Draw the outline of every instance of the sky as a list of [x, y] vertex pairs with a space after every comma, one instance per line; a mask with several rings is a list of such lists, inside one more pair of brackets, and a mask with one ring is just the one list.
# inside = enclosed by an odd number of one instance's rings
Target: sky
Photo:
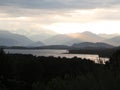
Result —
[[49, 32], [54, 31], [58, 33], [64, 34], [65, 33], [74, 33], [79, 32], [90, 31], [96, 33], [105, 33], [109, 34], [116, 33], [120, 33], [120, 0], [0, 0], [0, 30], [6, 30], [17, 33], [25, 35], [33, 35], [45, 32]]

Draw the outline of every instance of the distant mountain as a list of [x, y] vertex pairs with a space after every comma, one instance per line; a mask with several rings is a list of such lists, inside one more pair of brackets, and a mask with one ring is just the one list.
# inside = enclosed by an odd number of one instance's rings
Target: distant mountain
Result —
[[115, 46], [120, 46], [120, 36], [116, 36], [118, 37], [112, 37], [114, 38], [107, 39], [103, 41], [101, 41]]
[[57, 35], [50, 38], [46, 40], [45, 39], [45, 43], [47, 43], [49, 45], [61, 45], [61, 44], [65, 45], [69, 45], [69, 46], [75, 43], [86, 42], [97, 42], [105, 39], [93, 33], [87, 31], [87, 32], [78, 33], [64, 34]]
[[72, 47], [79, 48], [113, 48], [113, 46], [108, 44], [99, 42], [95, 43], [89, 42], [85, 42], [81, 43], [73, 44]]
[[36, 42], [39, 41], [43, 41], [53, 36], [54, 35], [44, 34], [36, 34], [38, 35], [33, 35], [29, 37], [30, 39]]
[[43, 31], [41, 31], [43, 32], [27, 37], [36, 42], [39, 41], [43, 41], [51, 37], [56, 35], [57, 33], [53, 31], [47, 30]]
[[98, 34], [99, 36], [104, 38], [109, 39], [115, 37], [120, 36], [120, 34]]
[[31, 43], [31, 44], [27, 46], [31, 47], [36, 47], [45, 46], [45, 44], [43, 42], [39, 41], [37, 42]]
[[50, 38], [45, 40], [44, 42], [49, 45], [65, 45], [65, 43], [70, 41], [74, 39], [74, 38], [71, 37], [63, 34], [58, 34], [60, 35], [56, 35]]
[[[0, 46], [35, 46], [35, 47], [47, 45], [66, 45], [70, 46], [74, 44], [75, 43], [90, 42], [94, 43], [97, 42], [102, 42], [110, 44], [116, 46], [120, 46], [120, 36], [115, 37], [108, 39], [102, 37], [96, 34], [86, 31], [87, 32], [77, 33], [65, 34], [61, 34], [55, 35], [55, 33], [52, 34], [52, 33], [47, 34], [46, 32], [40, 35], [39, 33], [37, 37], [37, 35], [33, 37], [37, 38], [36, 39], [36, 42], [31, 40], [25, 36], [17, 34], [12, 33], [7, 31], [0, 31]], [[89, 43], [88, 44], [89, 46]]]
[[91, 32], [87, 31], [80, 33], [73, 33], [68, 35], [75, 38], [76, 38], [82, 41], [91, 42], [98, 42], [102, 40], [104, 40], [104, 38], [97, 35]]
[[27, 45], [31, 43], [33, 43], [33, 41], [22, 35], [14, 34], [10, 32], [6, 31], [0, 31], [0, 46], [23, 46]]
[[19, 42], [13, 39], [8, 38], [4, 38], [0, 37], [0, 46], [13, 46], [17, 44]]

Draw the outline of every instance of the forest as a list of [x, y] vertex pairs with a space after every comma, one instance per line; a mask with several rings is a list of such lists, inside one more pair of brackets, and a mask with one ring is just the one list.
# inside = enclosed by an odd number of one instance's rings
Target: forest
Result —
[[71, 54], [88, 54], [99, 55], [99, 57], [105, 57], [110, 58], [112, 55], [117, 49], [118, 48], [108, 48], [110, 49], [104, 48], [99, 48], [95, 49], [97, 48], [91, 48], [93, 49], [90, 48], [88, 49], [70, 49], [69, 52]]
[[120, 90], [120, 49], [116, 50], [111, 56], [109, 62], [108, 60], [105, 64], [99, 63], [95, 63], [94, 61], [87, 59], [83, 59], [75, 57], [74, 58], [58, 57], [48, 56], [50, 57], [39, 56], [37, 57], [32, 55], [14, 54], [6, 54], [3, 49], [0, 49], [0, 90]]

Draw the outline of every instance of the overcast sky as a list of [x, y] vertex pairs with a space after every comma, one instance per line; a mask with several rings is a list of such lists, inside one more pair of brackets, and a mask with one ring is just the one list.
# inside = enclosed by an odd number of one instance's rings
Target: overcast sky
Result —
[[7, 30], [18, 33], [26, 35], [31, 35], [40, 33], [45, 32], [49, 32], [49, 30], [50, 30], [61, 33], [68, 33], [77, 32], [90, 31], [96, 33], [120, 33], [120, 0], [0, 0], [0, 30]]

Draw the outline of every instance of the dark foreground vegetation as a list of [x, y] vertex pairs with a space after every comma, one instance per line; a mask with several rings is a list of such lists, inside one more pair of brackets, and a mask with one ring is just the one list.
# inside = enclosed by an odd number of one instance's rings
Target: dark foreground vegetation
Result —
[[70, 49], [69, 52], [71, 54], [92, 54], [99, 55], [99, 57], [105, 57], [110, 58], [112, 55], [117, 49], [118, 48], [89, 48], [85, 49]]
[[109, 62], [106, 62], [106, 64], [97, 64], [92, 61], [86, 59], [82, 59], [75, 57], [70, 59], [66, 58], [59, 58], [61, 57], [56, 58], [51, 56], [52, 57], [36, 57], [31, 55], [13, 54], [5, 54], [3, 50], [0, 50], [0, 90], [120, 90], [120, 50], [117, 50], [111, 57]]

